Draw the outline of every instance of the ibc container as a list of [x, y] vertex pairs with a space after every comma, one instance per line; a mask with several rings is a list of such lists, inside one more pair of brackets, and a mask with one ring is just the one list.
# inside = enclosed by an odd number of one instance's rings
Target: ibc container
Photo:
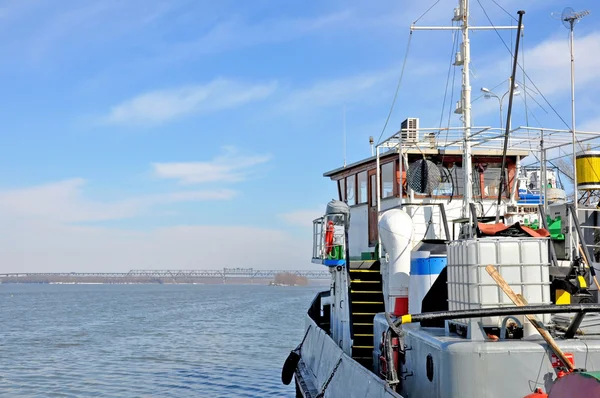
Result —
[[[510, 237], [486, 237], [482, 238], [452, 241], [448, 245], [447, 267], [448, 271], [448, 301], [450, 310], [479, 309], [514, 305], [484, 268], [488, 265], [494, 265], [500, 274], [517, 294], [522, 294], [530, 305], [551, 305], [550, 290], [548, 252], [548, 238]], [[500, 327], [504, 317], [495, 316], [475, 319], [481, 322], [483, 327]], [[537, 315], [546, 325], [550, 320], [550, 314]], [[458, 319], [454, 323], [468, 325], [469, 319]], [[529, 323], [524, 316], [517, 316], [523, 326]]]

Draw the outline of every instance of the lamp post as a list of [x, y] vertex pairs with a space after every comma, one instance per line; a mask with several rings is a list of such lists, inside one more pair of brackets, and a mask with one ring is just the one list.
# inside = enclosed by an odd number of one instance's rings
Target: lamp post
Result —
[[[503, 101], [506, 95], [510, 94], [510, 90], [507, 91], [500, 97], [489, 89], [484, 87], [480, 89], [484, 93], [484, 97], [488, 99], [491, 98], [495, 98], [497, 99], [499, 103], [500, 115], [500, 127], [502, 130], [503, 124], [503, 110], [502, 112], [503, 106]], [[516, 90], [513, 95], [518, 95], [521, 93], [520, 92]], [[515, 84], [515, 90], [519, 88], [518, 84]]]

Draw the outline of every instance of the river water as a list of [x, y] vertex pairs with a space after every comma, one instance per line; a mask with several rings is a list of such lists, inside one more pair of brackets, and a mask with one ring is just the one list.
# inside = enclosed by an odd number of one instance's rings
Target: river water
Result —
[[0, 396], [36, 397], [41, 396], [69, 397], [92, 396], [123, 397], [294, 397], [294, 385], [285, 386], [280, 382], [281, 368], [289, 352], [302, 340], [305, 313], [316, 292], [324, 290], [324, 286], [286, 287], [255, 285], [52, 285], [2, 284], [0, 288]]

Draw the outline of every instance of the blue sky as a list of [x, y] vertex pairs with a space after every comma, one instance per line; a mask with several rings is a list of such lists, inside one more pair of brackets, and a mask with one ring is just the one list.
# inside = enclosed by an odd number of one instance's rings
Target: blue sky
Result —
[[[254, 1], [146, 0], [142, 1], [16, 0], [0, 4], [0, 173], [1, 271], [125, 271], [136, 268], [216, 268], [235, 266], [300, 269], [310, 267], [311, 222], [336, 193], [335, 185], [321, 176], [324, 171], [341, 166], [343, 110], [346, 105], [347, 158], [350, 163], [369, 155], [368, 136], [379, 137], [391, 103], [406, 48], [410, 24], [431, 5], [420, 1]], [[570, 5], [577, 10], [591, 8], [593, 13], [577, 26], [578, 127], [592, 129], [600, 127], [596, 101], [600, 71], [600, 26], [591, 1], [496, 1], [515, 16], [519, 8], [525, 9], [525, 65], [530, 76], [565, 120], [570, 121], [568, 31], [549, 14]], [[438, 126], [453, 42], [451, 32], [416, 32], [413, 36], [403, 84], [385, 136], [393, 133], [405, 117], [421, 117], [421, 125]], [[510, 74], [510, 57], [493, 31], [473, 34], [473, 99], [479, 96], [479, 87], [496, 87], [500, 96], [507, 86], [502, 83]], [[472, 105], [475, 125], [492, 124], [498, 120], [498, 103], [480, 98]], [[418, 24], [449, 24], [455, 1], [441, 0]], [[491, 0], [479, 0], [496, 25], [516, 23]], [[560, 128], [565, 126], [537, 96], [546, 110], [529, 103], [540, 123]], [[477, 0], [473, 0], [473, 24], [488, 24]], [[515, 101], [515, 123], [524, 124], [522, 100]], [[457, 68], [452, 107], [456, 100], [461, 78]], [[515, 34], [501, 33], [510, 46]], [[460, 123], [451, 113], [452, 125]]]

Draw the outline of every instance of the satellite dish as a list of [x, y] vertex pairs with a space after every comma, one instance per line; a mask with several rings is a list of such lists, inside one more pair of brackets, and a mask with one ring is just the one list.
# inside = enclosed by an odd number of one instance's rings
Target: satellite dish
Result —
[[563, 13], [554, 12], [550, 15], [554, 18], [562, 21], [563, 25], [568, 29], [573, 29], [574, 25], [578, 23], [580, 19], [590, 14], [590, 10], [586, 10], [579, 12], [575, 12], [573, 8], [567, 7], [561, 12]]
[[417, 193], [424, 194], [431, 194], [434, 189], [438, 187], [441, 181], [441, 174], [437, 165], [431, 161], [422, 159], [414, 162], [408, 167], [408, 186]]

